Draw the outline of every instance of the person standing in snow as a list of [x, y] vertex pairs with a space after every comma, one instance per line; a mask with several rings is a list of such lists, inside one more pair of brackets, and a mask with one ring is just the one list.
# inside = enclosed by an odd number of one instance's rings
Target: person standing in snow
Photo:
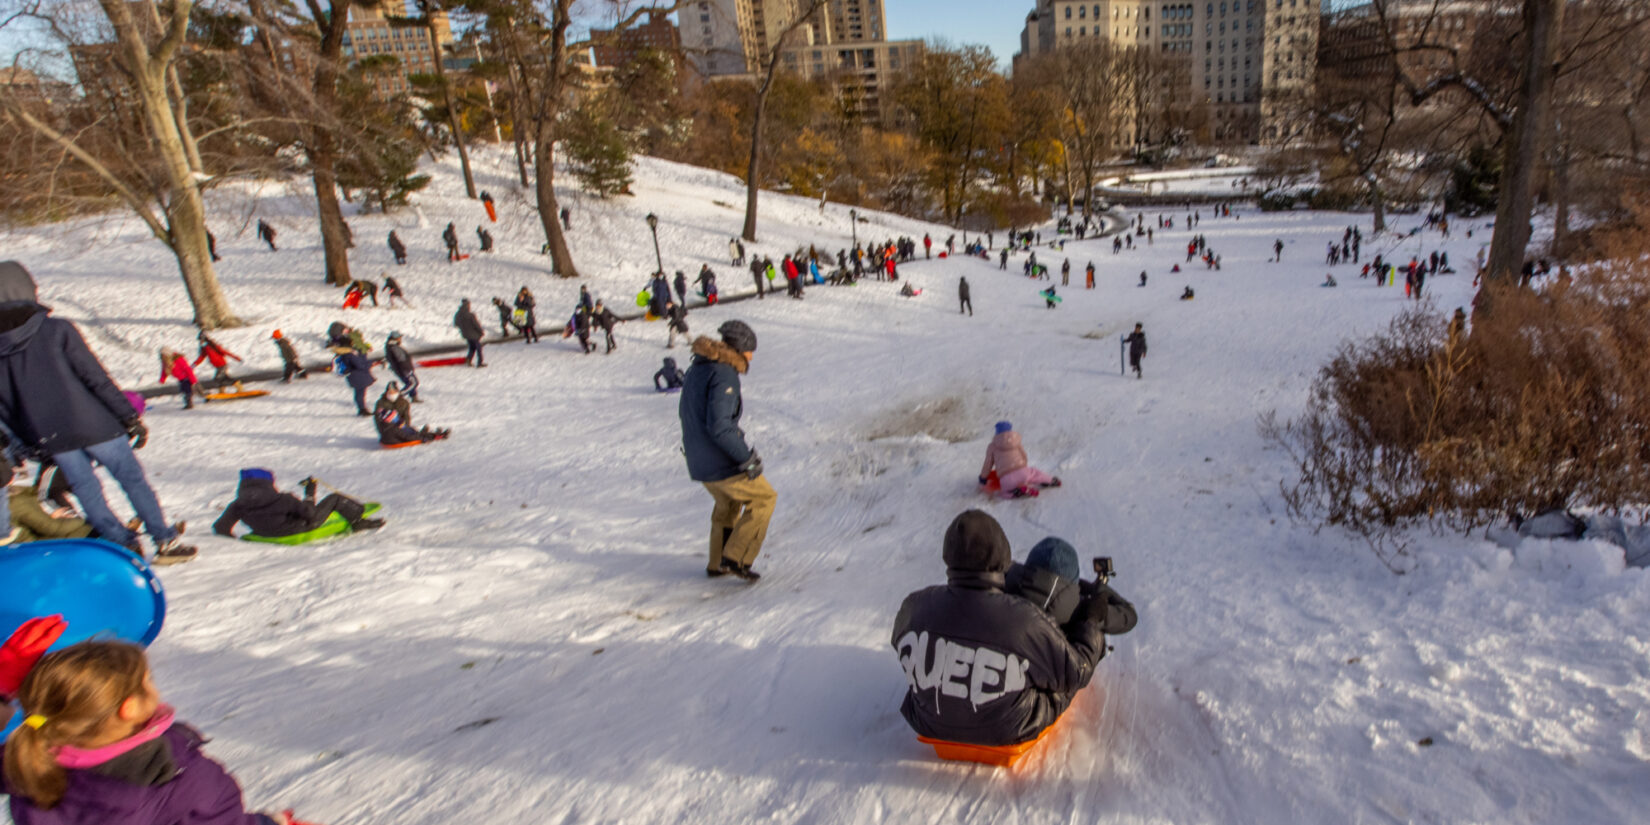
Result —
[[1061, 286], [1064, 287], [1069, 286], [1069, 275], [1071, 267], [1069, 259], [1065, 259], [1062, 266], [1062, 279]]
[[757, 297], [762, 300], [765, 296], [763, 270], [760, 259], [753, 256], [749, 267], [756, 286], [757, 293]]
[[186, 357], [172, 350], [164, 348], [159, 353], [162, 371], [158, 382], [164, 384], [169, 377], [177, 380], [184, 403], [184, 409], [193, 409], [193, 398], [198, 392], [204, 400], [204, 391], [198, 389], [198, 380]]
[[[905, 599], [895, 619], [890, 639], [910, 684], [900, 712], [915, 732], [930, 739], [987, 746], [1007, 746], [1033, 741], [1058, 720], [1077, 693], [1086, 687], [1106, 651], [1105, 634], [1127, 634], [1137, 623], [1136, 609], [1103, 582], [1080, 582], [1070, 621], [1061, 624], [1041, 602], [1006, 592], [1008, 572], [1014, 567], [1007, 537], [995, 519], [980, 510], [969, 510], [957, 516], [945, 531], [942, 550], [949, 583], [916, 591]], [[1075, 549], [1053, 537], [1037, 544], [1048, 560], [1028, 556], [1027, 568], [1047, 564], [1061, 576], [1076, 575]]]
[[702, 335], [692, 343], [694, 358], [685, 376], [679, 407], [684, 453], [691, 480], [701, 483], [714, 499], [706, 576], [717, 577], [729, 572], [751, 583], [761, 578], [751, 567], [761, 549], [778, 496], [764, 476], [761, 457], [750, 447], [738, 424], [742, 413], [741, 375], [747, 372], [757, 344], [755, 332], [743, 321], [731, 320], [719, 326], [720, 341]]
[[564, 231], [571, 231], [570, 219], [571, 213], [570, 208], [563, 206], [559, 211], [559, 216], [562, 223]]
[[676, 270], [672, 285], [677, 298], [677, 303], [686, 304], [686, 298], [687, 278], [685, 274], [682, 270]]
[[621, 319], [609, 308], [603, 305], [602, 301], [598, 300], [591, 318], [604, 332], [606, 348], [604, 354], [610, 354], [616, 347], [616, 342], [613, 334], [615, 325], [626, 322]]
[[709, 268], [708, 264], [702, 264], [701, 270], [694, 282], [699, 288], [699, 294], [712, 304], [716, 302], [717, 293], [715, 273]]
[[417, 393], [420, 383], [416, 373], [416, 363], [402, 344], [402, 334], [398, 331], [391, 331], [386, 342], [385, 355], [387, 363], [402, 385], [404, 394], [411, 403], [420, 403]]
[[581, 304], [576, 308], [571, 321], [572, 331], [577, 337], [583, 353], [588, 355], [594, 350], [594, 346], [590, 341], [590, 333], [592, 324], [593, 314], [591, 309]]
[[648, 311], [657, 318], [665, 317], [667, 307], [670, 303], [671, 288], [662, 271], [655, 273], [647, 288], [649, 293], [649, 304]]
[[501, 338], [508, 338], [514, 326], [513, 321], [513, 311], [510, 305], [501, 298], [495, 296], [491, 302], [498, 315], [501, 332]]
[[391, 251], [397, 265], [406, 265], [407, 251], [405, 245], [393, 229], [388, 233], [387, 243]]
[[577, 302], [577, 306], [592, 312], [594, 311], [594, 302], [587, 286], [581, 285]]
[[235, 382], [228, 370], [227, 365], [229, 358], [242, 363], [241, 358], [226, 349], [202, 330], [198, 335], [198, 356], [190, 366], [198, 366], [204, 361], [209, 361], [215, 370], [214, 380], [220, 388]]
[[300, 364], [298, 356], [294, 347], [283, 335], [281, 331], [278, 329], [273, 331], [272, 338], [277, 346], [283, 362], [283, 374], [282, 383], [290, 383], [293, 378], [307, 379], [308, 373]]
[[331, 348], [335, 356], [334, 364], [335, 372], [346, 379], [353, 392], [358, 416], [368, 416], [372, 415], [366, 404], [366, 392], [376, 380], [371, 373], [371, 363], [363, 353], [351, 347], [339, 346]]
[[929, 234], [925, 233], [923, 240], [923, 244], [925, 252], [925, 259], [932, 258], [931, 254], [932, 240]]
[[478, 237], [480, 252], [489, 253], [493, 251], [493, 238], [489, 231], [483, 227], [478, 225], [476, 229]]
[[462, 300], [461, 304], [454, 317], [453, 325], [458, 328], [468, 347], [464, 362], [477, 368], [484, 367], [483, 345], [484, 331], [482, 325], [473, 312], [468, 298]]
[[1095, 289], [1095, 267], [1091, 260], [1087, 266], [1085, 272], [1085, 289]]
[[671, 303], [666, 306], [665, 318], [667, 322], [668, 335], [667, 348], [674, 348], [674, 342], [678, 333], [686, 340], [690, 330], [685, 320], [686, 311], [684, 307], [678, 304]]
[[460, 252], [454, 224], [450, 221], [443, 231], [441, 236], [444, 244], [447, 250], [449, 263], [457, 262], [463, 258]]
[[526, 339], [526, 343], [530, 344], [539, 341], [539, 336], [536, 330], [536, 300], [528, 287], [524, 285], [515, 297], [514, 308], [518, 313], [524, 313], [521, 317], [519, 326]]
[[743, 262], [739, 244], [736, 238], [729, 240], [728, 249], [732, 266], [740, 266]]
[[[1147, 351], [1147, 345], [1146, 336], [1143, 330], [1143, 324], [1137, 323], [1132, 333], [1123, 339], [1128, 348], [1129, 362], [1138, 379], [1142, 378], [1141, 362]], [[1182, 301], [1190, 297], [1191, 289], [1188, 285], [1186, 295], [1182, 295]]]
[[275, 244], [276, 230], [264, 220], [260, 219], [257, 224], [256, 230], [258, 239], [264, 241], [272, 251], [278, 251]]
[[966, 312], [971, 318], [972, 314], [972, 308], [970, 292], [970, 287], [965, 277], [961, 277], [959, 283], [959, 297], [960, 303], [959, 314]]
[[71, 322], [51, 317], [49, 309], [39, 304], [36, 284], [26, 268], [16, 261], [0, 262], [0, 353], [0, 420], [13, 442], [11, 450], [33, 458], [49, 458], [69, 484], [86, 519], [102, 538], [138, 550], [137, 537], [109, 508], [93, 464], [102, 465], [119, 484], [158, 550], [151, 562], [166, 565], [195, 557], [197, 549], [180, 544], [177, 530], [166, 522], [161, 506], [133, 451], [146, 445], [149, 432], [129, 399], [114, 383]]
[[1006, 247], [1000, 251], [1000, 270], [1006, 271], [1006, 264], [1008, 257], [1009, 251], [1007, 247]]
[[1274, 249], [1275, 255], [1274, 262], [1281, 262], [1281, 253], [1285, 243], [1280, 239], [1276, 239], [1274, 245]]

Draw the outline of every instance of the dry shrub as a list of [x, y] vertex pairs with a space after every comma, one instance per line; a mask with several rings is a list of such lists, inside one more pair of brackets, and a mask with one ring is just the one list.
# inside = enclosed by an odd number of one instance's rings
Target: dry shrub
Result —
[[1460, 335], [1450, 333], [1448, 319], [1432, 309], [1414, 308], [1397, 317], [1385, 333], [1344, 345], [1315, 381], [1306, 411], [1290, 423], [1263, 418], [1263, 432], [1295, 461], [1300, 477], [1282, 491], [1293, 515], [1321, 526], [1341, 526], [1367, 537], [1391, 539], [1404, 528], [1423, 523], [1467, 530], [1512, 513], [1527, 515], [1553, 508], [1585, 506], [1614, 511], [1650, 502], [1650, 265], [1635, 255], [1631, 262], [1597, 266], [1573, 283], [1556, 283], [1544, 292], [1499, 285], [1485, 290], [1485, 311]]

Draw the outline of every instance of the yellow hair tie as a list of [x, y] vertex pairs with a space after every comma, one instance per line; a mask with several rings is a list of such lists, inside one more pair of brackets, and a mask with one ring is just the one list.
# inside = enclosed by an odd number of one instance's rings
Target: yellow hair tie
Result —
[[23, 724], [32, 728], [38, 730], [48, 721], [46, 717], [38, 714], [34, 714], [26, 717]]

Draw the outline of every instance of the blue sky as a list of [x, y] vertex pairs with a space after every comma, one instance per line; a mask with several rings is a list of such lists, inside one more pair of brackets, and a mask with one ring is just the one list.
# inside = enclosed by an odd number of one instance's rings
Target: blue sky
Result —
[[990, 47], [994, 55], [1005, 68], [1019, 47], [1019, 37], [1026, 15], [1034, 6], [1033, 0], [884, 0], [889, 39], [923, 39], [942, 38], [956, 45], [981, 44]]

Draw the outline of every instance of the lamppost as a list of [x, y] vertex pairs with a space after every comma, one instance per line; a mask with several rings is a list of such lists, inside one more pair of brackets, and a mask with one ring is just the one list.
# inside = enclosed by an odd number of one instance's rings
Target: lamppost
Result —
[[650, 213], [644, 218], [651, 231], [656, 254], [657, 272], [663, 273], [662, 257], [660, 256], [657, 233], [658, 218], [656, 214]]
[[853, 237], [853, 243], [856, 250], [858, 246], [857, 239], [857, 210], [850, 208], [851, 229]]

